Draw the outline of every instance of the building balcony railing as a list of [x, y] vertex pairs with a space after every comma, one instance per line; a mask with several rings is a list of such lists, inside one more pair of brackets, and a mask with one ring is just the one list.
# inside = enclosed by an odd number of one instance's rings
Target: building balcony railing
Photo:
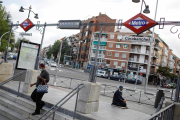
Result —
[[138, 45], [143, 45], [150, 46], [150, 43], [144, 42], [136, 42], [132, 41], [131, 44]]
[[144, 60], [145, 63], [148, 63], [148, 60]]
[[155, 53], [154, 52], [153, 58], [158, 59], [159, 58], [159, 54]]
[[132, 62], [139, 62], [139, 59], [129, 58], [129, 61]]
[[[104, 58], [106, 56], [103, 54], [98, 54], [98, 56], [96, 57], [100, 58]], [[90, 54], [90, 57], [95, 57], [95, 54]]]
[[156, 50], [160, 50], [160, 47], [156, 44], [155, 43], [154, 49]]
[[131, 49], [130, 52], [133, 53], [140, 53], [140, 49]]
[[158, 66], [158, 63], [157, 62], [153, 62], [152, 65], [153, 66]]
[[[105, 63], [106, 62], [97, 62], [97, 65], [104, 65]], [[90, 65], [94, 65], [94, 61], [90, 61], [89, 63]], [[106, 64], [106, 65], [107, 65], [108, 64]]]
[[[100, 37], [100, 41], [107, 41], [107, 38], [106, 37], [102, 37], [101, 39]], [[94, 42], [95, 41], [98, 41], [98, 37], [93, 37]]]
[[[106, 46], [99, 46], [99, 50], [106, 50]], [[92, 48], [93, 49], [97, 49], [97, 45], [93, 45]]]

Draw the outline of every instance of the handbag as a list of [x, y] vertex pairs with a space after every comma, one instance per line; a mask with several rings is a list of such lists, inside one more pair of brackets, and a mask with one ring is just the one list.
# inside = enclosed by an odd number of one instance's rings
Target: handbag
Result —
[[[41, 85], [43, 84], [41, 83], [42, 84], [37, 87], [37, 92], [40, 93], [48, 93], [48, 86], [45, 81], [45, 85]], [[43, 82], [43, 81], [42, 80], [42, 82]]]

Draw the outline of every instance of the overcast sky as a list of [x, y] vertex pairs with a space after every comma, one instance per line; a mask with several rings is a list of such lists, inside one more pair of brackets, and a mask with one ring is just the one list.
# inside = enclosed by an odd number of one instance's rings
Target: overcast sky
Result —
[[[38, 20], [41, 23], [56, 23], [60, 20], [73, 20], [75, 19], [84, 20], [93, 16], [98, 16], [100, 11], [103, 14], [107, 14], [110, 18], [115, 19], [123, 19], [123, 23], [140, 12], [141, 3], [133, 3], [132, 0], [2, 0], [3, 4], [6, 8], [11, 14], [13, 19], [13, 23], [16, 23], [18, 20], [20, 24], [28, 17], [28, 13], [27, 9], [24, 13], [19, 12], [20, 6], [27, 8], [31, 5], [33, 11], [39, 15], [39, 20], [35, 19], [33, 13], [30, 14], [30, 18], [33, 23], [37, 23]], [[160, 21], [160, 18], [165, 18], [166, 21], [180, 21], [180, 17], [179, 13], [180, 9], [180, 0], [159, 0], [158, 9], [157, 14], [156, 21]], [[169, 31], [172, 25], [169, 26], [165, 26], [164, 29], [159, 29], [159, 25], [155, 27], [155, 32], [159, 34], [162, 39], [168, 44], [171, 49], [173, 49], [173, 53], [177, 55], [180, 59], [180, 39], [177, 37], [180, 32], [180, 26], [173, 29], [174, 32], [179, 28], [178, 34], [173, 34]], [[47, 46], [54, 43], [54, 41], [59, 39], [65, 36], [69, 36], [75, 34], [79, 32], [78, 30], [64, 30], [58, 29], [54, 26], [55, 27], [47, 27], [45, 33], [43, 47]], [[36, 30], [36, 26], [27, 32], [32, 33], [32, 37], [24, 37], [29, 39], [33, 42], [40, 43], [41, 41], [41, 36], [40, 32]], [[150, 10], [150, 14], [145, 14], [152, 19], [154, 19], [156, 3], [157, 0], [145, 0], [146, 4], [149, 5]], [[23, 28], [19, 28], [15, 31], [19, 32], [23, 32]], [[18, 37], [20, 37], [18, 33], [16, 33], [16, 41]], [[144, 10], [144, 5], [143, 8]]]

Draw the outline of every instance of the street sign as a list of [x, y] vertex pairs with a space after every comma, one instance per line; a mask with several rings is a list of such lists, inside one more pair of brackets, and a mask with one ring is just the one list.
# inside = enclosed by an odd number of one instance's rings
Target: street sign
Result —
[[151, 42], [151, 38], [149, 37], [136, 37], [128, 36], [124, 36], [123, 35], [122, 40], [128, 41], [132, 41], [143, 42]]
[[20, 24], [20, 25], [24, 30], [26, 32], [31, 29], [34, 25], [31, 21], [27, 18], [25, 21]]
[[20, 36], [32, 36], [32, 33], [19, 33]]
[[157, 23], [157, 22], [140, 13], [130, 19], [124, 23], [123, 22], [124, 26], [125, 26], [137, 34], [139, 34], [149, 29], [159, 23]]
[[63, 29], [80, 29], [80, 22], [82, 21], [78, 20], [60, 20], [59, 23], [58, 28]]

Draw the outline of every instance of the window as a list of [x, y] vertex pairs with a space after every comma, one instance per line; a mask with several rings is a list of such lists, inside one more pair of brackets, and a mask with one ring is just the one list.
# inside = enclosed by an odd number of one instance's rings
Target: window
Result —
[[85, 51], [86, 50], [86, 46], [83, 46], [82, 49], [82, 51]]
[[129, 44], [128, 46], [128, 44], [123, 44], [123, 48], [126, 49], [128, 49]]
[[115, 53], [115, 57], [119, 57], [119, 53]]
[[107, 56], [111, 56], [112, 53], [111, 52], [107, 52]]
[[117, 39], [121, 40], [119, 39], [122, 39], [122, 35], [118, 35], [117, 38]]
[[96, 50], [93, 50], [94, 55], [96, 52]]
[[116, 48], [120, 48], [121, 46], [121, 44], [116, 44]]
[[118, 62], [114, 62], [113, 66], [114, 65], [117, 66], [118, 64]]
[[123, 53], [122, 56], [122, 58], [126, 58], [127, 54]]
[[110, 35], [110, 39], [114, 39], [114, 35]]
[[110, 64], [110, 60], [107, 60], [106, 63], [109, 64]]
[[121, 62], [121, 67], [125, 67], [125, 63], [123, 62]]
[[88, 24], [86, 28], [89, 28], [89, 26]]
[[112, 48], [113, 47], [113, 43], [109, 43], [109, 48]]
[[86, 54], [82, 53], [84, 54], [81, 54], [81, 59], [85, 59]]

